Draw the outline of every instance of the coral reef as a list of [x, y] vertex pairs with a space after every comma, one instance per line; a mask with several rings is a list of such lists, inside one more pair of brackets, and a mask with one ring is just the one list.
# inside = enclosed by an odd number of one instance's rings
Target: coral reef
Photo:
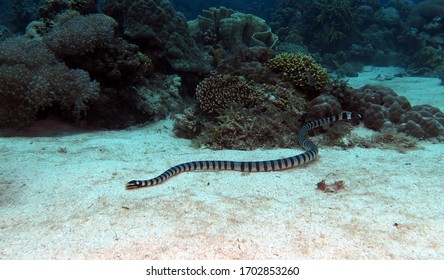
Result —
[[[283, 110], [288, 109], [295, 109], [301, 112], [306, 107], [306, 102], [299, 93], [291, 89], [277, 85], [269, 85], [256, 83], [241, 76], [227, 75], [211, 75], [199, 83], [196, 89], [196, 99], [202, 111], [211, 116], [220, 115], [227, 109], [244, 108], [253, 108], [253, 107], [270, 105]], [[265, 106], [262, 111], [266, 111]]]
[[261, 147], [289, 147], [295, 144], [294, 140], [298, 129], [286, 119], [291, 117], [292, 121], [300, 122], [307, 106], [307, 98], [303, 93], [318, 93], [325, 89], [330, 80], [325, 69], [319, 66], [311, 57], [301, 54], [282, 54], [273, 58], [273, 54], [269, 48], [253, 47], [240, 50], [238, 56], [222, 59], [219, 63], [215, 72], [200, 82], [196, 89], [196, 98], [198, 102], [200, 111], [196, 111], [197, 119], [183, 116], [176, 121], [175, 131], [179, 134], [189, 137], [195, 137], [195, 127], [201, 128], [201, 134], [193, 139], [194, 143], [217, 149], [227, 148], [232, 149], [251, 149]]
[[400, 131], [419, 139], [425, 139], [430, 138], [437, 137], [444, 134], [444, 113], [437, 108], [430, 105], [417, 105], [412, 107], [409, 111], [405, 113], [405, 117], [402, 119], [402, 123], [399, 128]]
[[398, 26], [401, 22], [401, 17], [397, 9], [396, 9], [392, 7], [387, 7], [385, 8], [379, 9], [374, 15], [375, 19], [378, 24], [383, 25], [388, 28], [395, 27], [393, 26]]
[[[195, 37], [200, 36], [201, 41], [214, 43], [219, 37], [222, 45], [229, 50], [236, 50], [245, 46], [248, 47], [253, 47], [257, 46], [273, 48], [278, 39], [276, 35], [272, 33], [271, 29], [264, 20], [254, 15], [241, 13], [224, 7], [218, 8], [211, 8], [204, 10], [200, 16], [196, 19], [188, 22], [191, 34], [194, 34]], [[215, 38], [212, 40], [207, 39], [209, 34], [213, 34]]]
[[415, 53], [410, 59], [408, 66], [407, 64], [408, 69], [415, 71], [417, 73], [427, 74], [429, 76], [437, 76], [441, 73], [444, 73], [444, 53], [442, 49], [429, 46], [426, 46]]
[[[34, 40], [29, 40], [35, 47], [30, 51], [24, 48], [18, 48], [7, 56], [19, 63], [26, 59], [27, 68], [34, 67], [27, 75], [55, 88], [47, 91], [40, 90], [36, 95], [42, 100], [49, 100], [40, 105], [34, 100], [30, 103], [35, 104], [29, 112], [22, 110], [24, 117], [16, 119], [15, 126], [28, 126], [37, 116], [44, 116], [48, 114], [61, 116], [66, 119], [81, 119], [91, 124], [113, 128], [119, 128], [138, 123], [149, 121], [167, 115], [155, 103], [151, 102], [154, 98], [151, 93], [163, 93], [156, 79], [161, 79], [164, 84], [164, 78], [153, 76], [151, 83], [159, 86], [159, 90], [147, 90], [142, 86], [153, 72], [154, 64], [149, 54], [140, 51], [138, 46], [129, 43], [116, 35], [117, 24], [115, 20], [103, 14], [96, 14], [80, 15], [75, 11], [65, 11], [56, 15], [49, 25], [38, 25], [43, 21], [35, 22], [36, 26], [44, 26], [45, 32], [35, 33]], [[57, 101], [55, 94], [67, 102], [75, 102], [79, 105], [73, 109], [71, 114], [66, 112], [69, 105]], [[51, 78], [44, 73], [56, 70], [55, 63], [60, 74], [54, 74], [54, 82], [45, 80]], [[71, 97], [63, 97], [66, 93], [65, 85], [72, 88]], [[92, 84], [90, 91], [94, 93], [87, 95], [86, 85]], [[31, 94], [32, 90], [25, 88], [24, 95]], [[78, 80], [78, 88], [70, 84]], [[166, 106], [164, 111], [175, 106]], [[24, 83], [30, 78], [23, 78]], [[31, 58], [27, 52], [33, 54]], [[68, 79], [65, 83], [62, 78]], [[32, 71], [39, 72], [34, 75]], [[171, 104], [175, 104], [171, 98]], [[77, 97], [77, 101], [72, 100]]]
[[48, 1], [38, 8], [37, 13], [38, 17], [46, 19], [54, 20], [58, 14], [68, 10], [77, 11], [79, 14], [84, 15], [96, 13], [98, 12], [97, 6], [98, 0], [68, 0], [70, 1], [62, 0], [52, 0]]
[[336, 123], [326, 129], [321, 127], [317, 129], [324, 132], [321, 139], [318, 144], [324, 146], [333, 146], [345, 148], [353, 147], [358, 144], [355, 139], [354, 134], [352, 134], [353, 127], [353, 123], [344, 122]]
[[[281, 38], [275, 49], [280, 51], [307, 50], [315, 56], [325, 66], [338, 71], [339, 76], [355, 76], [356, 72], [349, 66], [362, 64], [382, 66], [390, 66], [395, 65], [409, 68], [409, 73], [426, 76], [440, 76], [444, 71], [443, 67], [428, 67], [429, 62], [440, 61], [439, 54], [444, 46], [444, 24], [442, 8], [443, 2], [438, 0], [428, 0], [418, 3], [408, 0], [394, 0], [383, 2], [375, 0], [338, 0], [296, 1], [288, 0], [281, 3], [274, 13], [273, 20], [270, 25]], [[417, 56], [413, 60], [410, 56]]]
[[[423, 30], [428, 24], [432, 24], [436, 20], [440, 19], [441, 21], [444, 17], [444, 2], [441, 0], [425, 0], [414, 7], [408, 17], [406, 21], [407, 26], [415, 28], [419, 30]], [[444, 32], [444, 30], [441, 31]]]
[[411, 11], [405, 23], [408, 29], [404, 30], [399, 38], [401, 43], [406, 45], [401, 49], [409, 56], [404, 58], [405, 63], [408, 68], [410, 73], [414, 73], [417, 75], [423, 75], [436, 77], [444, 73], [444, 68], [443, 64], [444, 58], [442, 50], [444, 43], [443, 37], [444, 31], [444, 2], [437, 0], [426, 0], [416, 5]]
[[382, 6], [381, 1], [377, 0], [351, 0], [350, 2], [353, 6], [354, 7], [368, 6], [369, 7], [373, 10], [375, 11], [381, 8]]
[[404, 116], [403, 114], [412, 107], [405, 97], [397, 95], [395, 92], [388, 88], [382, 87], [376, 87], [368, 85], [362, 88], [357, 90], [355, 94], [351, 97], [350, 106], [356, 111], [363, 115], [364, 123], [367, 127], [374, 129], [380, 129], [384, 126], [386, 122], [398, 124]]
[[169, 64], [176, 70], [186, 72], [198, 72], [205, 73], [211, 71], [211, 58], [205, 55], [199, 50], [194, 41], [189, 35], [187, 24], [183, 15], [175, 12], [169, 1], [163, 0], [139, 0], [135, 1], [129, 0], [105, 0], [104, 12], [118, 21], [124, 35], [158, 57], [161, 58], [165, 57]]
[[203, 80], [196, 88], [196, 99], [198, 102], [201, 109], [207, 113], [212, 114], [221, 114], [223, 111], [231, 106], [235, 106], [246, 107], [251, 106], [260, 99], [260, 95], [254, 88], [253, 84], [242, 78], [237, 76], [225, 75], [212, 75]]
[[205, 146], [214, 149], [230, 149], [249, 150], [259, 148], [288, 147], [288, 148], [297, 146], [297, 133], [302, 123], [302, 113], [295, 110], [281, 110], [272, 105], [267, 105], [266, 114], [262, 111], [265, 106], [258, 106], [254, 108], [247, 109], [247, 108], [233, 110], [229, 109], [222, 115], [218, 116], [215, 121], [203, 123], [202, 133], [197, 138], [193, 139], [194, 143], [198, 146]]
[[166, 75], [159, 73], [154, 73], [149, 83], [138, 87], [138, 93], [142, 96], [145, 101], [141, 103], [149, 109], [153, 116], [153, 120], [157, 120], [165, 118], [169, 115], [181, 112], [185, 109], [186, 106], [189, 106], [189, 102], [183, 98], [181, 94], [182, 88], [182, 82], [181, 77], [175, 74], [170, 75]]
[[[401, 63], [412, 73], [442, 77], [444, 70], [443, 53], [444, 41], [443, 2], [435, 0], [426, 0], [415, 6], [410, 0], [391, 0], [385, 3], [375, 0], [324, 0], [308, 1], [282, 0], [269, 25], [256, 14], [241, 13], [224, 7], [204, 9], [196, 19], [188, 22], [167, 0], [101, 0], [105, 14], [98, 14], [98, 0], [48, 0], [37, 10], [40, 0], [12, 1], [15, 14], [12, 20], [21, 24], [27, 23], [26, 37], [7, 39], [0, 44], [0, 126], [26, 127], [41, 116], [54, 115], [71, 120], [78, 120], [113, 128], [121, 128], [132, 124], [156, 120], [189, 108], [184, 114], [177, 117], [174, 130], [178, 136], [192, 138], [195, 143], [215, 148], [291, 147], [295, 144], [297, 130], [301, 122], [320, 118], [346, 110], [359, 112], [364, 118], [365, 126], [382, 132], [390, 130], [420, 139], [439, 137], [444, 134], [442, 112], [431, 106], [411, 106], [407, 100], [387, 88], [368, 86], [355, 90], [338, 81], [331, 81], [328, 72], [318, 62], [337, 70], [338, 75], [355, 76], [363, 63], [381, 65]], [[391, 133], [385, 133], [388, 142]]]
[[236, 54], [220, 60], [217, 64], [217, 73], [229, 75], [242, 76], [249, 80], [259, 83], [273, 84], [277, 84], [279, 79], [278, 74], [274, 73], [270, 68], [265, 65], [267, 61], [275, 56], [274, 52], [270, 48], [258, 47], [254, 47], [250, 48], [241, 48]]
[[377, 130], [393, 127], [399, 131], [419, 139], [426, 139], [444, 135], [444, 114], [438, 109], [429, 105], [414, 106], [412, 107], [406, 98], [402, 96], [398, 96], [394, 91], [388, 88], [380, 86], [367, 85], [357, 90], [336, 91], [332, 93], [341, 104], [343, 109], [357, 112], [363, 116], [365, 126], [372, 129]]
[[207, 9], [209, 7], [217, 7], [221, 5], [225, 5], [235, 10], [242, 11], [245, 13], [253, 14], [258, 16], [267, 20], [270, 18], [274, 8], [277, 6], [279, 1], [259, 0], [242, 1], [236, 0], [211, 0], [207, 1], [197, 0], [189, 0], [185, 1], [181, 0], [170, 0], [176, 10], [182, 12], [189, 19], [195, 18], [200, 14], [203, 9]]
[[43, 36], [43, 41], [56, 55], [64, 60], [66, 64], [72, 68], [80, 68], [88, 71], [92, 77], [98, 80], [103, 87], [123, 88], [140, 83], [147, 76], [152, 72], [154, 67], [153, 62], [147, 54], [140, 52], [138, 46], [130, 43], [120, 38], [115, 37], [115, 28], [116, 22], [111, 18], [105, 15], [99, 14], [93, 14], [85, 16], [77, 15], [70, 18], [60, 24], [56, 24], [52, 30]]
[[282, 53], [269, 60], [267, 65], [273, 70], [281, 73], [289, 78], [295, 87], [304, 89], [310, 91], [314, 91], [318, 93], [322, 92], [329, 83], [330, 79], [326, 70], [317, 63], [315, 61], [312, 57], [301, 53]]
[[82, 69], [87, 71], [91, 77], [100, 83], [100, 96], [89, 104], [90, 108], [87, 118], [89, 123], [112, 128], [120, 128], [133, 124], [152, 120], [155, 111], [150, 108], [138, 86], [144, 83], [146, 78], [152, 73], [154, 66], [150, 56], [140, 51], [138, 46], [130, 43], [116, 36], [116, 21], [110, 17], [102, 14], [79, 15], [75, 12], [66, 12], [57, 16], [52, 29], [43, 35], [42, 40], [58, 57], [63, 59], [66, 65], [73, 69]]
[[41, 42], [23, 36], [7, 39], [0, 44], [0, 127], [16, 127], [23, 128], [30, 125], [36, 118], [39, 113], [50, 110], [55, 110], [55, 114], [68, 119], [79, 120], [88, 107], [87, 103], [99, 97], [99, 83], [91, 81], [87, 72], [79, 69], [70, 69], [60, 62], [56, 58]]
[[313, 22], [308, 28], [307, 35], [314, 45], [319, 48], [325, 49], [334, 48], [337, 43], [344, 40], [350, 33], [354, 29], [354, 25], [356, 21], [356, 12], [351, 4], [350, 0], [317, 0], [315, 1], [311, 1], [306, 13], [304, 15], [306, 22]]
[[11, 31], [6, 26], [0, 25], [0, 41], [1, 41], [12, 35]]
[[119, 129], [127, 127], [131, 125], [155, 121], [164, 118], [170, 114], [181, 112], [188, 103], [182, 97], [180, 93], [181, 83], [181, 79], [176, 75], [167, 75], [159, 73], [153, 73], [150, 77], [148, 82], [121, 88], [117, 86], [109, 86], [102, 87], [101, 94], [97, 100], [91, 102], [91, 109], [88, 113], [87, 118], [88, 122], [103, 127], [115, 129]]
[[13, 0], [12, 3], [12, 8], [11, 6], [13, 12], [11, 16], [10, 22], [11, 22], [10, 28], [12, 28], [14, 32], [19, 32], [23, 31], [29, 22], [36, 18], [36, 11], [39, 5], [41, 4], [42, 0]]
[[201, 132], [202, 128], [202, 124], [199, 120], [194, 109], [190, 108], [186, 108], [183, 113], [175, 115], [174, 127], [173, 128], [174, 134], [178, 137], [189, 139], [192, 139], [198, 136]]
[[406, 19], [411, 12], [415, 6], [415, 3], [411, 0], [389, 0], [387, 4], [388, 7], [391, 7], [396, 9], [400, 15], [402, 20], [406, 20]]
[[340, 102], [334, 96], [326, 94], [322, 94], [311, 101], [309, 105], [309, 109], [307, 113], [307, 121], [315, 120], [340, 113], [342, 109]]
[[[199, 105], [200, 111], [196, 111], [197, 119], [189, 116], [181, 116], [176, 120], [175, 129], [177, 135], [184, 135], [188, 137], [194, 137], [193, 142], [199, 146], [203, 145], [216, 149], [252, 149], [262, 147], [289, 147], [293, 145], [303, 112], [305, 112], [307, 103], [302, 94], [295, 90], [291, 84], [280, 83], [278, 78], [273, 85], [247, 79], [243, 76], [215, 74], [204, 79], [196, 88], [196, 99]], [[203, 131], [196, 137], [196, 130]]]
[[117, 24], [115, 20], [103, 14], [90, 14], [92, 15], [80, 16], [74, 16], [63, 22], [58, 25], [45, 35], [43, 40], [47, 47], [55, 53], [58, 57], [63, 58], [66, 56], [81, 56], [92, 52], [96, 49], [105, 47], [111, 44], [114, 39], [114, 35]]
[[279, 37], [281, 39], [279, 43], [286, 43], [291, 32], [293, 37], [294, 38], [298, 37], [303, 38], [299, 36], [303, 25], [302, 14], [307, 10], [306, 5], [308, 1], [288, 0], [279, 1], [279, 5], [275, 11], [272, 18], [270, 25]]

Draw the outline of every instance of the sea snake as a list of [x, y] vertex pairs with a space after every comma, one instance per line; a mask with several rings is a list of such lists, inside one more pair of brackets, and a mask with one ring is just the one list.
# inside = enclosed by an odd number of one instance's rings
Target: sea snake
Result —
[[329, 123], [345, 120], [360, 119], [362, 118], [359, 114], [350, 112], [341, 112], [341, 113], [306, 123], [303, 125], [298, 134], [298, 142], [306, 151], [300, 154], [281, 159], [258, 161], [245, 161], [247, 162], [237, 161], [209, 160], [187, 162], [179, 164], [170, 168], [158, 176], [147, 180], [135, 180], [129, 181], [126, 185], [126, 189], [134, 189], [154, 186], [162, 183], [173, 176], [186, 171], [201, 170], [229, 170], [245, 172], [257, 172], [276, 171], [283, 170], [298, 166], [314, 160], [317, 156], [318, 152], [318, 147], [310, 140], [305, 137], [306, 132], [310, 130]]

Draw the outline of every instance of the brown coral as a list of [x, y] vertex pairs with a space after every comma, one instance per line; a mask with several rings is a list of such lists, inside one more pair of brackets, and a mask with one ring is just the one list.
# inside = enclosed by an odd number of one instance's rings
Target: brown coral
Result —
[[378, 130], [382, 128], [384, 125], [392, 123], [396, 124], [400, 122], [406, 112], [410, 110], [411, 106], [407, 99], [403, 96], [399, 96], [392, 90], [388, 88], [370, 85], [366, 85], [355, 92], [354, 94], [350, 95], [350, 103], [351, 107], [350, 109], [358, 112], [363, 115], [364, 123], [367, 127]]
[[255, 91], [253, 84], [242, 78], [237, 76], [225, 75], [212, 75], [200, 82], [196, 89], [196, 98], [199, 103], [201, 109], [206, 112], [212, 114], [220, 114], [225, 109], [233, 105], [247, 107], [259, 100], [259, 95], [257, 91]]
[[250, 150], [260, 148], [266, 149], [280, 147], [292, 148], [296, 146], [297, 132], [301, 125], [302, 118], [301, 113], [294, 110], [281, 110], [273, 106], [268, 106], [265, 114], [262, 110], [261, 105], [255, 108], [249, 109], [244, 108], [235, 110], [227, 109], [224, 114], [219, 116], [212, 122], [205, 123], [202, 132], [195, 141], [197, 146], [206, 146], [212, 149], [223, 149]]
[[204, 145], [214, 149], [246, 149], [280, 147], [293, 147], [302, 118], [302, 114], [306, 108], [306, 101], [299, 93], [290, 87], [283, 87], [279, 85], [270, 85], [256, 83], [243, 77], [230, 75], [213, 75], [203, 80], [198, 86], [196, 92], [196, 97], [203, 112], [213, 117], [211, 121], [203, 123], [203, 130], [195, 142], [200, 146]]
[[398, 96], [394, 91], [387, 87], [372, 85], [367, 85], [356, 90], [344, 90], [342, 93], [338, 92], [332, 92], [335, 97], [337, 97], [345, 110], [357, 112], [363, 116], [364, 124], [367, 127], [376, 130], [380, 130], [384, 128], [395, 127], [398, 131], [419, 139], [424, 139], [438, 137], [444, 135], [444, 114], [437, 108], [430, 105], [417, 105], [412, 107], [408, 100], [402, 96]]
[[314, 99], [310, 102], [307, 117], [307, 121], [317, 120], [318, 119], [333, 115], [340, 113], [342, 109], [339, 101], [334, 96], [330, 95], [322, 94]]
[[326, 69], [322, 67], [310, 56], [300, 53], [282, 53], [269, 60], [267, 65], [273, 70], [281, 73], [289, 78], [295, 87], [321, 92], [325, 89], [330, 80]]

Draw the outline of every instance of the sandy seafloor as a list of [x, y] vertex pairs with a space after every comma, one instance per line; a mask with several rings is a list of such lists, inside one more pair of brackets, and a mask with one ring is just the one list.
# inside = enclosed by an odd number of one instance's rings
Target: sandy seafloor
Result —
[[[191, 148], [189, 140], [174, 138], [172, 131], [172, 120], [164, 120], [157, 123], [120, 131], [77, 132], [57, 123], [47, 122], [38, 125], [31, 131], [46, 130], [51, 126], [66, 133], [51, 137], [0, 137], [1, 164], [0, 176], [0, 259], [444, 259], [444, 144], [420, 142], [421, 149], [401, 153], [391, 150], [354, 148], [348, 149], [320, 147], [320, 158], [306, 166], [281, 172], [247, 173], [224, 171], [200, 171], [183, 173], [156, 187], [130, 191], [125, 190], [125, 183], [132, 179], [142, 179], [154, 177], [173, 165], [187, 161], [206, 159], [245, 160], [273, 159], [295, 154], [295, 150], [217, 151]], [[444, 111], [444, 86], [440, 86], [440, 80], [428, 78], [396, 78], [384, 81], [374, 80], [379, 73], [391, 77], [396, 68], [368, 68], [358, 77], [348, 82], [356, 88], [370, 82], [388, 85], [415, 104], [430, 103]], [[325, 178], [330, 183], [336, 180], [345, 180], [345, 189], [334, 194], [327, 194], [316, 189], [316, 184]], [[368, 133], [361, 126], [355, 133]]]

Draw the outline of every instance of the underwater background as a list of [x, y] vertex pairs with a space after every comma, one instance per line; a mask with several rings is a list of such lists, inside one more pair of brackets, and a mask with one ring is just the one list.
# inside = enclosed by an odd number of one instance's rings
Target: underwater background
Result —
[[[0, 150], [2, 157], [0, 172], [0, 259], [427, 259], [444, 259], [444, 189], [442, 183], [444, 122], [444, 0], [318, 0], [244, 1], [92, 0], [0, 1]], [[258, 159], [273, 160], [273, 170], [287, 165], [287, 156], [297, 154], [297, 161], [312, 161], [318, 146], [320, 155], [317, 160], [294, 169], [278, 172], [181, 172], [199, 164], [179, 164], [193, 160], [208, 168], [211, 160], [253, 161]], [[313, 129], [301, 138], [299, 132], [304, 125], [344, 111], [358, 113], [363, 119]], [[127, 181], [153, 178], [159, 186], [129, 191]], [[312, 139], [314, 146], [302, 157], [298, 142], [305, 142], [305, 137]]]
[[[253, 149], [260, 147], [288, 147], [301, 123], [345, 110], [357, 112], [363, 116], [366, 127], [377, 130], [387, 126], [419, 139], [442, 136], [442, 114], [433, 107], [413, 107], [407, 100], [386, 88], [369, 88], [351, 89], [345, 79], [357, 76], [365, 65], [404, 67], [403, 76], [444, 77], [444, 3], [438, 0], [414, 1], [339, 0], [225, 1], [171, 1], [161, 0], [131, 1], [63, 0], [47, 1], [28, 0], [24, 1], [2, 1], [0, 60], [1, 64], [0, 127], [26, 128], [34, 122], [51, 116], [86, 125], [110, 128], [121, 128], [162, 119], [169, 115], [183, 113], [176, 121], [175, 136], [192, 139], [195, 144], [215, 148]], [[245, 128], [259, 110], [257, 130]], [[232, 119], [240, 119], [238, 128], [232, 127]], [[296, 122], [286, 122], [290, 118]]]

